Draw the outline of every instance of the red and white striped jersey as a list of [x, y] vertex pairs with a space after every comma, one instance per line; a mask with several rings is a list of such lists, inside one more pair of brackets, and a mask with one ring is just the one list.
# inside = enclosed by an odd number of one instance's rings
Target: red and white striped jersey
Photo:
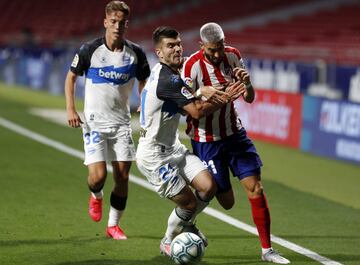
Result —
[[[233, 68], [238, 67], [245, 68], [244, 64], [241, 58], [240, 52], [235, 48], [226, 45], [225, 50], [225, 55], [221, 63], [217, 66], [214, 65], [207, 60], [201, 50], [191, 55], [185, 62], [183, 66], [182, 76], [186, 83], [190, 85], [195, 91], [202, 86], [210, 86], [222, 88], [223, 85], [233, 80]], [[230, 102], [220, 109], [209, 115], [198, 120], [194, 119], [190, 116], [187, 117], [187, 126], [186, 133], [194, 140], [200, 142], [210, 142], [222, 139], [235, 133], [240, 130], [242, 126], [240, 121], [238, 118], [233, 102]]]

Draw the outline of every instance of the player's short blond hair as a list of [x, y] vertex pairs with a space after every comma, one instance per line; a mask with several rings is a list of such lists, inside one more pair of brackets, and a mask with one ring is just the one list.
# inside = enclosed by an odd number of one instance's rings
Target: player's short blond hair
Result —
[[224, 33], [221, 27], [221, 26], [216, 23], [212, 22], [210, 22], [203, 25], [200, 30], [200, 37], [202, 42], [205, 43], [215, 43], [225, 39]]
[[126, 16], [129, 16], [130, 12], [130, 8], [129, 7], [125, 2], [116, 0], [113, 0], [108, 3], [105, 8], [105, 14], [108, 15], [113, 12], [119, 11], [123, 12]]

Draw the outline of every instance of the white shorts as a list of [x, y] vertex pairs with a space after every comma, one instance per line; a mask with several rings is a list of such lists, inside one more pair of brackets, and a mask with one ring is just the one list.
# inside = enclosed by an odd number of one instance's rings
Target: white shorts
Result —
[[[206, 170], [206, 168], [202, 162], [198, 157], [191, 153], [183, 146], [172, 152], [168, 152], [160, 147], [158, 148], [153, 148], [152, 151], [146, 150], [138, 146], [138, 151], [137, 164], [138, 168], [143, 175], [145, 175], [150, 184], [154, 187], [155, 191], [162, 197], [170, 198], [180, 193], [180, 191], [194, 179], [201, 171]], [[147, 155], [139, 154], [139, 152], [145, 152]]]
[[103, 129], [100, 133], [97, 129], [92, 129], [88, 126], [83, 126], [83, 137], [84, 143], [85, 159], [84, 164], [87, 165], [97, 162], [104, 161], [112, 162], [110, 161], [134, 161], [136, 156], [135, 155], [135, 148], [132, 137], [132, 133], [131, 128], [125, 127], [119, 127], [110, 128], [105, 131]]

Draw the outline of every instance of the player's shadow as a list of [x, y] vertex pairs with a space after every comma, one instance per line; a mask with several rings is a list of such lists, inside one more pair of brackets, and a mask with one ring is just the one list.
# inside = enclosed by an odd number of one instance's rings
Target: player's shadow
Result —
[[106, 238], [96, 237], [83, 238], [77, 237], [67, 237], [69, 238], [49, 239], [39, 239], [19, 240], [0, 240], [0, 246], [8, 246], [31, 245], [46, 245], [67, 244], [85, 244], [89, 242], [93, 242], [98, 241], [107, 240]]
[[[55, 263], [57, 264], [51, 263], [51, 265], [133, 265], [152, 264], [147, 260], [132, 260], [130, 261], [126, 260], [104, 259], [100, 259], [96, 260], [88, 260], [73, 262], [69, 262]], [[154, 263], [154, 265], [163, 264], [165, 263]]]

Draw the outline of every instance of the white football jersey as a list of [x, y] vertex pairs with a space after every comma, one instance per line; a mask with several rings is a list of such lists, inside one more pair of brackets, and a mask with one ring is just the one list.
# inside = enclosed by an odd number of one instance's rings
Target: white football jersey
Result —
[[164, 148], [171, 148], [179, 143], [178, 134], [178, 128], [180, 116], [183, 111], [182, 107], [190, 103], [196, 99], [194, 97], [189, 91], [181, 78], [179, 73], [174, 71], [166, 65], [158, 62], [153, 68], [149, 79], [141, 95], [141, 107], [140, 122], [142, 129], [141, 136], [139, 140], [139, 147], [145, 145], [149, 146], [156, 145], [164, 146]]
[[82, 75], [85, 73], [86, 78], [85, 85], [85, 104], [84, 108], [85, 122], [93, 128], [100, 131], [112, 127], [116, 127], [124, 125], [130, 126], [130, 114], [129, 97], [134, 84], [135, 78], [139, 80], [146, 80], [150, 72], [148, 62], [144, 53], [139, 46], [127, 40], [124, 41], [123, 51], [119, 52], [111, 51], [106, 45], [104, 38], [99, 38], [83, 45], [75, 56], [71, 65], [71, 71], [78, 75]]

